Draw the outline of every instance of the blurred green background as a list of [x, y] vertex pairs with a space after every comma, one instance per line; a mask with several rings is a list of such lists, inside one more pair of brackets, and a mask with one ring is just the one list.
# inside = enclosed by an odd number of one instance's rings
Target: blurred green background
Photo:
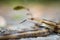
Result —
[[25, 5], [34, 4], [38, 4], [49, 5], [51, 4], [52, 6], [52, 4], [55, 5], [57, 4], [58, 6], [60, 4], [60, 0], [0, 0], [0, 5], [3, 5], [1, 4], [6, 5], [12, 5], [16, 4]]

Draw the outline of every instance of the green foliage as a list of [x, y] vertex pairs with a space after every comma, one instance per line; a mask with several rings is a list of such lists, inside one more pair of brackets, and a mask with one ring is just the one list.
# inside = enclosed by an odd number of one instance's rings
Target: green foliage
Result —
[[46, 4], [44, 3], [49, 3], [54, 2], [52, 3], [60, 2], [60, 0], [0, 0], [0, 3], [7, 3], [5, 4], [12, 3], [41, 3]]
[[12, 9], [17, 10], [24, 9], [24, 7], [22, 6], [17, 6]]

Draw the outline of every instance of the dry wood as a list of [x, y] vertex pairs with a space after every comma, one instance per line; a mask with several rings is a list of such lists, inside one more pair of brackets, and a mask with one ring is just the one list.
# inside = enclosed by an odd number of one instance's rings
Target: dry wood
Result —
[[24, 38], [35, 37], [43, 36], [47, 36], [49, 34], [48, 30], [45, 30], [41, 31], [43, 30], [39, 30], [35, 31], [27, 32], [14, 34], [4, 36], [0, 36], [0, 39], [11, 39], [20, 38]]

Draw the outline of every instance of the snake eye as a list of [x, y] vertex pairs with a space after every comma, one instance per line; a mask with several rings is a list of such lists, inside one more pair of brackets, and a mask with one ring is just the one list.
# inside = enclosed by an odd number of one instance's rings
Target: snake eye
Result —
[[22, 6], [17, 6], [12, 9], [16, 10], [20, 10], [26, 8]]

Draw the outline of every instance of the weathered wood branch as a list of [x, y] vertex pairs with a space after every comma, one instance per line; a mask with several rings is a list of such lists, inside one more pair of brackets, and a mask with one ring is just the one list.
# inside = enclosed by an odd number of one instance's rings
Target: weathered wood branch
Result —
[[14, 34], [4, 36], [0, 36], [0, 39], [10, 39], [21, 38], [26, 38], [33, 37], [37, 37], [42, 36], [40, 37], [45, 36], [49, 35], [49, 34], [48, 30], [40, 31], [42, 30], [38, 30], [36, 31], [27, 32]]

